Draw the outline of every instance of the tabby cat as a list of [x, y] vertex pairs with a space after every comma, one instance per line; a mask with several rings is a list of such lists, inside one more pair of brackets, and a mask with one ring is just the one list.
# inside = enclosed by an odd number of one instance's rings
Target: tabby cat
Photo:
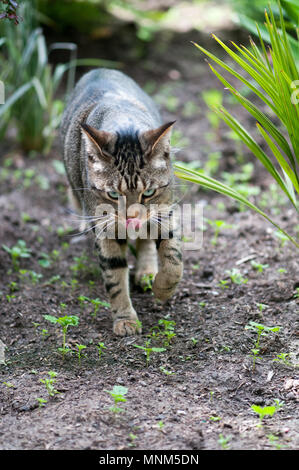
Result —
[[[126, 255], [128, 240], [136, 238], [136, 258], [135, 281], [139, 286], [153, 278], [152, 290], [157, 298], [164, 302], [172, 296], [182, 276], [183, 267], [180, 241], [176, 234], [172, 207], [173, 201], [173, 173], [170, 158], [170, 135], [173, 122], [162, 124], [159, 113], [152, 99], [130, 78], [120, 71], [107, 69], [96, 69], [84, 75], [79, 81], [71, 95], [63, 115], [61, 127], [61, 138], [65, 168], [69, 182], [71, 199], [76, 208], [81, 210], [82, 220], [87, 221], [95, 236], [95, 244], [98, 251], [100, 266], [111, 306], [114, 333], [121, 336], [134, 334], [141, 331], [140, 323], [130, 298], [128, 268]], [[153, 237], [150, 228], [155, 228]]]

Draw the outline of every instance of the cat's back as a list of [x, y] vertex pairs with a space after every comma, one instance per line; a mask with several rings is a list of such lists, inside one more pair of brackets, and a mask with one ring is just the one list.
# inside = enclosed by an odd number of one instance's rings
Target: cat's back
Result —
[[78, 125], [82, 120], [99, 129], [103, 129], [107, 131], [113, 131], [126, 125], [128, 120], [135, 126], [143, 128], [159, 125], [160, 121], [160, 116], [157, 107], [153, 101], [139, 86], [136, 82], [121, 71], [101, 68], [93, 70], [85, 74], [79, 81], [70, 96], [62, 120], [61, 131], [63, 136], [67, 131], [67, 128], [72, 124]]

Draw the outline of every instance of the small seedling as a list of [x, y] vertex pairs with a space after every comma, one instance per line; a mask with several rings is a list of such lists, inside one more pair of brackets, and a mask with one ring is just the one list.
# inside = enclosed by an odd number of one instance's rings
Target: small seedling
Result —
[[44, 407], [47, 402], [48, 401], [42, 398], [36, 398], [37, 402], [38, 400], [39, 408]]
[[14, 270], [18, 272], [20, 264], [20, 259], [23, 258], [29, 258], [31, 255], [31, 250], [26, 246], [26, 242], [23, 240], [18, 240], [17, 244], [14, 246], [10, 248], [6, 245], [2, 245], [3, 249], [8, 253], [10, 254]]
[[270, 443], [271, 444], [278, 450], [279, 450], [284, 447], [285, 447], [284, 445], [279, 443], [280, 442], [277, 442], [279, 438], [276, 436], [272, 434], [269, 434], [265, 437], [267, 437]]
[[153, 274], [144, 274], [141, 279], [141, 285], [143, 289], [144, 292], [148, 290], [152, 290], [152, 287], [154, 276]]
[[83, 295], [80, 295], [78, 298], [78, 300], [80, 305], [80, 309], [83, 310], [84, 307], [86, 303], [87, 302], [91, 300], [87, 297]]
[[39, 256], [38, 262], [40, 266], [42, 266], [44, 268], [49, 268], [51, 265], [51, 259], [49, 255], [47, 253], [41, 252]]
[[160, 353], [158, 352], [163, 352], [167, 349], [164, 348], [150, 347], [150, 341], [151, 341], [150, 339], [145, 342], [145, 346], [141, 346], [136, 344], [133, 344], [133, 346], [142, 350], [143, 350], [146, 356], [146, 363], [147, 367], [149, 365], [150, 357], [153, 352]]
[[103, 353], [103, 349], [107, 349], [103, 342], [99, 342], [96, 346], [98, 348], [98, 352], [99, 360], [101, 360], [101, 357]]
[[161, 371], [162, 372], [166, 375], [173, 375], [176, 373], [171, 371], [170, 371], [165, 368], [164, 366], [160, 366], [160, 368], [159, 368]]
[[49, 336], [49, 333], [47, 329], [43, 328], [41, 332], [42, 337], [45, 338]]
[[164, 318], [159, 320], [158, 324], [163, 326], [164, 328], [165, 329], [161, 331], [160, 334], [165, 337], [164, 344], [164, 346], [169, 346], [171, 341], [176, 335], [174, 331], [174, 328], [176, 324], [174, 321]]
[[104, 390], [111, 395], [114, 400], [114, 406], [110, 407], [109, 410], [115, 413], [117, 413], [125, 411], [125, 410], [116, 405], [120, 402], [125, 402], [127, 401], [125, 397], [126, 393], [127, 395], [128, 390], [126, 387], [122, 386], [117, 386], [115, 385], [112, 390]]
[[254, 412], [258, 414], [259, 416], [260, 421], [258, 425], [259, 427], [262, 426], [262, 422], [265, 417], [268, 416], [272, 416], [285, 404], [277, 399], [274, 400], [274, 404], [275, 405], [262, 407], [258, 405], [252, 405], [251, 408]]
[[18, 283], [14, 281], [11, 281], [9, 285], [9, 289], [11, 293], [16, 291], [19, 290]]
[[285, 234], [280, 231], [275, 231], [274, 234], [280, 241], [280, 246], [281, 248], [285, 246], [284, 245], [289, 241], [289, 239]]
[[78, 354], [79, 365], [81, 362], [81, 358], [85, 356], [82, 354], [82, 350], [86, 348], [86, 345], [78, 344], [77, 345], [77, 350], [78, 348], [77, 356]]
[[43, 275], [35, 272], [35, 271], [23, 269], [20, 269], [19, 272], [19, 276], [21, 281], [24, 281], [28, 279], [29, 277], [30, 282], [34, 285], [36, 285], [43, 277]]
[[252, 267], [256, 270], [261, 273], [265, 270], [264, 269], [268, 268], [269, 266], [268, 264], [264, 264], [258, 263], [253, 260], [251, 262]]
[[229, 449], [229, 442], [231, 438], [231, 435], [225, 436], [222, 434], [220, 434], [218, 440], [218, 442], [222, 448], [222, 449], [226, 450]]
[[54, 387], [55, 382], [56, 384], [56, 379], [57, 373], [53, 371], [49, 371], [48, 374], [50, 376], [49, 380], [48, 378], [44, 379], [40, 379], [40, 382], [44, 384], [46, 387], [46, 389], [50, 397], [52, 397], [59, 393]]
[[223, 279], [225, 280], [220, 280], [218, 285], [223, 289], [229, 288], [228, 283], [229, 285], [229, 280], [225, 279], [227, 280]]
[[281, 354], [277, 354], [276, 358], [273, 359], [273, 361], [276, 361], [280, 363], [288, 366], [292, 366], [292, 364], [288, 359], [290, 355], [289, 353], [279, 353]]
[[221, 417], [217, 416], [210, 416], [210, 421], [217, 422], [221, 420]]
[[61, 278], [61, 276], [59, 275], [55, 275], [51, 277], [48, 281], [43, 284], [46, 285], [50, 285], [54, 284], [54, 283], [59, 281]]
[[257, 338], [253, 349], [251, 349], [252, 353], [253, 353], [251, 357], [253, 357], [253, 369], [254, 371], [256, 360], [256, 359], [260, 357], [258, 355], [260, 351], [260, 342], [261, 336], [266, 336], [272, 332], [274, 333], [279, 331], [281, 327], [268, 327], [264, 325], [251, 321], [245, 328], [245, 329], [249, 329], [254, 331], [257, 332]]
[[134, 441], [135, 441], [135, 438], [136, 440], [138, 436], [132, 433], [129, 433], [129, 437], [131, 441], [128, 445], [130, 446], [128, 447], [135, 447], [135, 445], [136, 445]]
[[268, 305], [266, 304], [260, 303], [258, 303], [256, 304], [258, 308], [260, 313], [262, 313], [264, 309], [268, 307]]
[[283, 268], [278, 268], [277, 271], [278, 272], [281, 274], [283, 274], [287, 273], [287, 269]]
[[296, 298], [299, 298], [299, 287], [297, 287], [296, 290], [296, 292], [293, 296], [294, 300]]
[[74, 291], [78, 285], [79, 281], [76, 279], [71, 279], [71, 289]]
[[3, 382], [3, 386], [4, 385], [9, 388], [15, 388], [15, 385], [9, 382]]
[[248, 279], [243, 277], [239, 270], [235, 268], [231, 269], [233, 270], [226, 270], [226, 272], [230, 278], [233, 283], [238, 284], [243, 284], [248, 282]]
[[233, 228], [233, 226], [229, 224], [222, 220], [213, 220], [207, 219], [207, 221], [214, 229], [214, 235], [210, 242], [214, 245], [216, 245], [217, 244], [219, 235], [221, 230]]
[[159, 422], [158, 420], [157, 426], [160, 431], [163, 431], [163, 429], [165, 425], [165, 424], [161, 419]]
[[100, 307], [100, 306], [109, 308], [110, 306], [110, 304], [104, 301], [99, 300], [101, 299], [95, 298], [97, 299], [89, 299], [89, 301], [93, 304], [94, 308], [93, 312], [90, 314], [94, 317], [96, 317], [98, 311]]
[[70, 349], [66, 347], [66, 337], [67, 331], [69, 326], [77, 326], [79, 322], [79, 318], [78, 317], [74, 315], [61, 317], [58, 318], [51, 315], [44, 315], [44, 318], [52, 323], [57, 324], [58, 324], [62, 327], [63, 341], [62, 347], [57, 349], [62, 353], [63, 357], [64, 357], [66, 353], [71, 352], [71, 350]]

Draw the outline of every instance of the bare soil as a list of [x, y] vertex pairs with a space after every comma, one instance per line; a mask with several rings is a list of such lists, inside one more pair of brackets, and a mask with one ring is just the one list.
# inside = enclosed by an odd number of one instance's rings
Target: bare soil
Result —
[[[43, 275], [35, 281], [34, 274], [14, 270], [9, 253], [0, 247], [1, 339], [5, 345], [5, 363], [0, 365], [0, 448], [7, 450], [84, 450], [89, 449], [146, 450], [241, 450], [298, 449], [298, 310], [297, 289], [299, 285], [298, 254], [289, 242], [283, 244], [275, 235], [275, 229], [261, 217], [217, 194], [193, 187], [185, 196], [184, 201], [201, 201], [204, 205], [204, 217], [211, 220], [223, 220], [233, 228], [220, 231], [217, 243], [213, 245], [214, 228], [206, 222], [201, 250], [184, 252], [184, 276], [178, 291], [166, 305], [157, 305], [150, 290], [143, 292], [131, 286], [133, 301], [143, 325], [142, 336], [121, 338], [114, 336], [108, 309], [101, 306], [94, 316], [94, 307], [88, 302], [81, 307], [78, 297], [83, 295], [93, 299], [107, 300], [93, 247], [93, 237], [79, 237], [67, 232], [70, 227], [79, 232], [67, 211], [66, 180], [54, 164], [60, 157], [58, 142], [49, 155], [22, 154], [12, 139], [1, 143], [0, 242], [10, 247], [23, 239], [31, 252], [30, 257], [21, 259], [20, 269]], [[140, 59], [126, 36], [120, 48], [118, 38], [110, 42], [109, 53], [105, 42], [96, 43], [87, 53], [83, 44], [80, 52], [123, 61], [125, 70], [161, 102], [164, 120], [177, 119], [176, 127], [185, 141], [185, 148], [174, 157], [182, 161], [200, 160], [204, 165], [212, 151], [222, 153], [218, 173], [240, 171], [241, 165], [253, 160], [246, 150], [242, 148], [243, 162], [237, 159], [237, 144], [227, 137], [228, 130], [222, 123], [216, 134], [207, 118], [208, 109], [199, 94], [205, 89], [222, 88], [190, 41], [204, 41], [212, 48], [212, 39], [194, 33], [167, 37], [167, 41], [148, 44]], [[249, 185], [259, 185], [263, 192], [253, 201], [258, 202], [264, 193], [268, 195], [267, 212], [294, 236], [295, 211], [280, 197], [271, 197], [270, 182], [262, 168], [254, 162], [255, 171]], [[162, 317], [175, 321], [174, 336], [168, 346], [161, 334], [152, 339], [151, 345], [165, 348], [164, 352], [152, 353], [148, 365], [142, 350], [133, 345], [144, 345]], [[43, 319], [45, 315], [66, 315], [79, 316], [79, 325], [68, 328], [67, 344], [72, 351], [63, 358], [58, 349], [62, 343], [61, 329]], [[281, 330], [261, 337], [259, 353], [255, 363], [252, 354], [258, 334], [246, 328], [251, 321], [270, 327], [279, 326]], [[114, 401], [108, 392], [115, 384], [127, 387], [126, 402], [120, 404], [124, 411], [116, 414], [109, 410]], [[279, 399], [280, 406], [274, 414], [263, 419], [262, 426], [251, 405], [272, 406]], [[51, 398], [40, 379], [49, 378], [48, 371], [57, 372], [55, 387], [58, 392]], [[236, 268], [247, 281], [238, 284], [231, 281], [226, 271]], [[164, 100], [168, 93], [176, 97], [175, 110]], [[79, 362], [76, 344], [85, 344], [84, 355]], [[260, 272], [252, 266], [251, 260], [267, 266]], [[103, 342], [106, 348], [99, 359], [97, 342]], [[191, 100], [197, 109], [186, 112], [186, 104]], [[255, 123], [245, 115], [245, 124], [254, 128]], [[280, 354], [287, 354], [285, 362], [277, 360]], [[134, 275], [134, 255], [129, 255]], [[241, 116], [241, 110], [235, 105], [235, 114]], [[39, 407], [38, 397], [47, 401]]]

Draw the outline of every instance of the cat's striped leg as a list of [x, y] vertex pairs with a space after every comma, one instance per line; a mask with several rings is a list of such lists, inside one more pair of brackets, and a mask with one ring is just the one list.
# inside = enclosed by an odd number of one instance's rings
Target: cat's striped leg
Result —
[[158, 250], [158, 254], [160, 263], [159, 271], [155, 278], [152, 289], [155, 295], [159, 300], [164, 301], [168, 300], [174, 293], [182, 277], [183, 271], [183, 264], [181, 248], [181, 241], [177, 238], [171, 238], [167, 239], [160, 239], [156, 242]]
[[136, 239], [136, 248], [137, 256], [135, 278], [135, 284], [141, 286], [139, 287], [145, 288], [148, 283], [149, 278], [155, 279], [154, 278], [158, 271], [157, 252], [156, 244], [154, 240], [146, 239]]
[[129, 285], [128, 268], [126, 256], [126, 252], [127, 244], [125, 240], [102, 239], [97, 241], [96, 244], [98, 249], [100, 266], [101, 267], [106, 289], [110, 300], [113, 322], [113, 330], [115, 334], [122, 336], [135, 334], [140, 332], [141, 330], [137, 315], [132, 305], [129, 292]]

